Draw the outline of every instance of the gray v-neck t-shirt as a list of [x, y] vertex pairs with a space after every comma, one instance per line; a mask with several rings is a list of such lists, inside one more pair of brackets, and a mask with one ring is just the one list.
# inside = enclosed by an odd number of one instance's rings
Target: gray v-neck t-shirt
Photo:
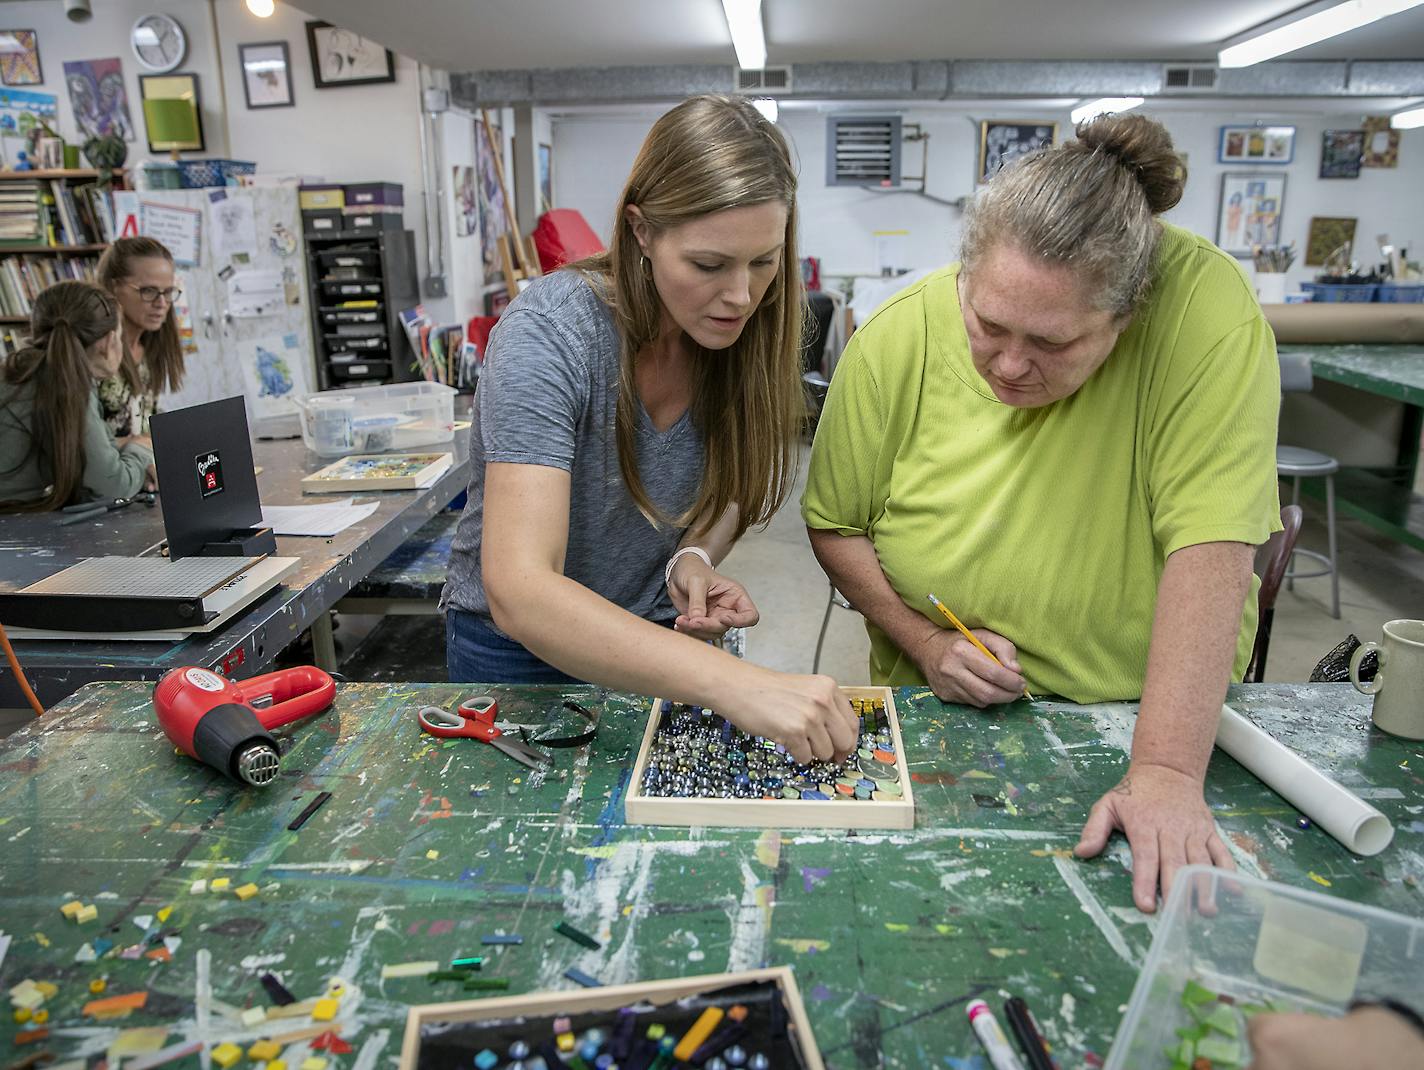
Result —
[[[570, 472], [569, 531], [563, 574], [641, 618], [665, 623], [677, 616], [664, 585], [663, 570], [685, 529], [651, 524], [638, 510], [622, 481], [617, 457], [615, 415], [619, 386], [620, 336], [611, 312], [587, 279], [568, 269], [535, 280], [506, 310], [492, 334], [479, 384], [470, 433], [471, 476], [467, 504], [455, 536], [441, 608], [456, 608], [491, 619], [481, 571], [484, 479], [486, 462], [541, 465]], [[638, 405], [637, 465], [650, 499], [668, 516], [678, 516], [694, 503], [703, 473], [703, 443], [689, 412], [661, 433]]]

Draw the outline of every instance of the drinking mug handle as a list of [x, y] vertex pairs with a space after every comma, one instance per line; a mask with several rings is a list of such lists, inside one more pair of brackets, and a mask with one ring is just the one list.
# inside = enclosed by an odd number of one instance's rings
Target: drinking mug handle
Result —
[[[1385, 665], [1386, 651], [1379, 643], [1367, 642], [1356, 648], [1351, 657], [1349, 667], [1350, 681], [1359, 692], [1369, 695], [1376, 695], [1383, 687], [1383, 672]], [[1358, 675], [1360, 663], [1367, 654], [1372, 651], [1378, 652], [1378, 668], [1374, 681], [1367, 683], [1362, 683]]]

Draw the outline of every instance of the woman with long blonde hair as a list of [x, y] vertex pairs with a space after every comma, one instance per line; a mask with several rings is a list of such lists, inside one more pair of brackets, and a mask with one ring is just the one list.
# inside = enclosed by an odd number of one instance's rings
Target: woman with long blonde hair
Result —
[[537, 280], [509, 306], [492, 336], [471, 433], [472, 478], [442, 602], [447, 614], [447, 661], [451, 680], [528, 683], [582, 681], [712, 707], [745, 730], [781, 741], [797, 759], [844, 757], [857, 738], [851, 709], [829, 678], [778, 673], [740, 661], [704, 641], [759, 619], [746, 589], [715, 567], [748, 528], [769, 520], [791, 492], [803, 407], [799, 357], [804, 298], [796, 252], [795, 172], [784, 137], [744, 99], [703, 95], [685, 101], [657, 120], [645, 141], [619, 202], [609, 252]]

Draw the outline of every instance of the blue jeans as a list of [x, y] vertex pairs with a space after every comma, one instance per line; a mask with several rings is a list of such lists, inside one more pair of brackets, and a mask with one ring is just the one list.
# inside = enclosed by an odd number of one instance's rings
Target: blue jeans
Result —
[[449, 682], [466, 682], [500, 684], [567, 684], [579, 682], [539, 658], [520, 644], [496, 631], [487, 620], [475, 613], [451, 608], [447, 610], [446, 631], [447, 674]]

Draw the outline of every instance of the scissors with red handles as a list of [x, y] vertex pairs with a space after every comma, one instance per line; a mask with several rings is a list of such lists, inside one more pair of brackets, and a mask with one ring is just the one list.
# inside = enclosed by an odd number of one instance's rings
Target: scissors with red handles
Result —
[[423, 731], [439, 738], [476, 738], [488, 743], [508, 756], [532, 769], [537, 769], [553, 764], [552, 757], [521, 741], [506, 735], [495, 723], [498, 708], [496, 700], [490, 696], [476, 696], [462, 702], [453, 713], [437, 706], [425, 706], [418, 711], [418, 720]]

